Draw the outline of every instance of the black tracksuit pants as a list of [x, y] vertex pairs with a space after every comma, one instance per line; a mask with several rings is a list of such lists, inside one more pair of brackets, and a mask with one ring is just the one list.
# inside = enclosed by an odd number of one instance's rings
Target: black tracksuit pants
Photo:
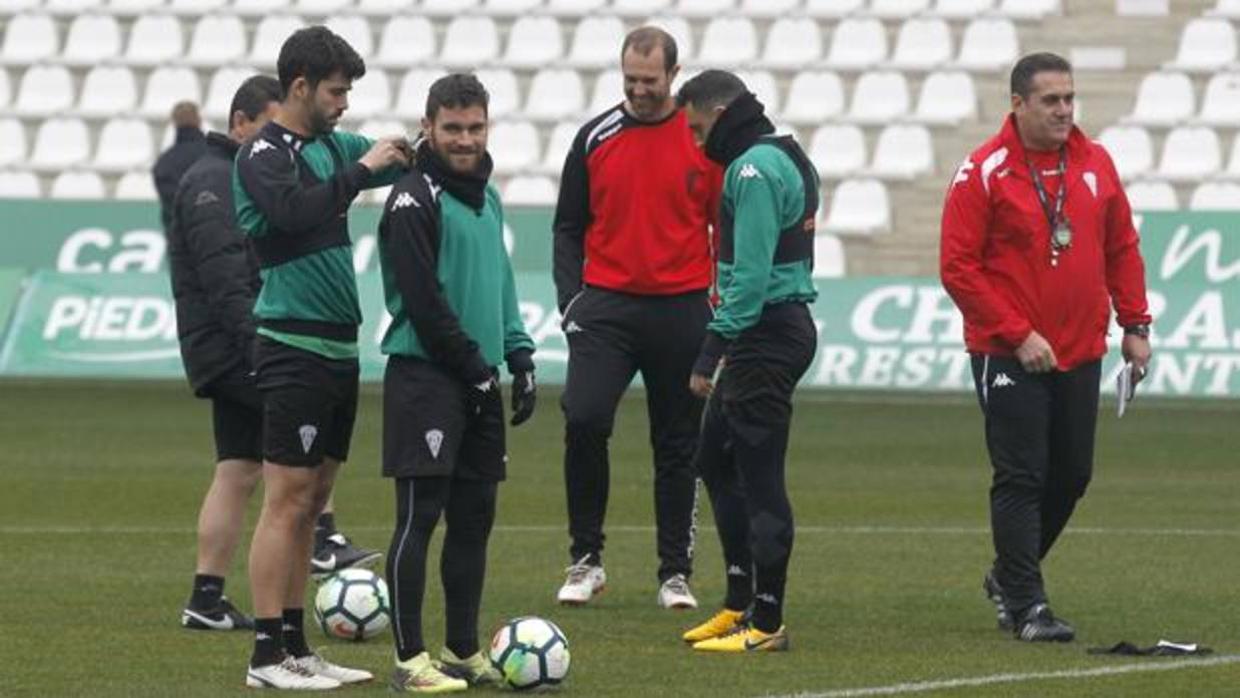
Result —
[[646, 389], [655, 474], [654, 496], [660, 581], [676, 574], [690, 575], [696, 500], [696, 474], [692, 467], [702, 403], [687, 390], [691, 368], [701, 346], [711, 311], [705, 290], [670, 296], [638, 296], [587, 286], [565, 309], [563, 325], [569, 348], [567, 377], [562, 402], [566, 423], [564, 467], [571, 542], [570, 555], [574, 562], [586, 558], [599, 565], [605, 538], [603, 531], [609, 491], [609, 442], [618, 401], [639, 370]]
[[996, 555], [994, 575], [1003, 589], [1010, 609], [1018, 615], [1033, 604], [1047, 602], [1040, 564], [1062, 532], [1091, 479], [1102, 362], [1098, 359], [1065, 372], [1026, 373], [1015, 357], [973, 355], [972, 360], [973, 377], [985, 420], [985, 437], [994, 473], [990, 493], [992, 534]]
[[728, 349], [725, 364], [707, 404], [696, 463], [707, 486], [723, 551], [727, 586], [726, 609], [745, 610], [752, 606], [754, 627], [771, 633], [781, 627], [786, 576], [794, 538], [793, 517], [785, 482], [785, 460], [792, 410], [791, 398], [796, 385], [809, 366], [816, 352], [816, 329], [805, 304], [789, 303], [765, 307], [760, 323], [742, 333]]

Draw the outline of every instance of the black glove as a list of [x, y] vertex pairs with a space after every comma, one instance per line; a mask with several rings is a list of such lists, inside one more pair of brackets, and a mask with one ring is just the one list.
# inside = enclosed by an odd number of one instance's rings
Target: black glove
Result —
[[470, 414], [475, 416], [480, 414], [487, 409], [490, 403], [501, 400], [499, 383], [496, 375], [493, 371], [483, 380], [471, 383], [467, 391], [467, 407]]
[[513, 414], [510, 425], [515, 427], [527, 421], [533, 413], [536, 406], [536, 384], [531, 350], [523, 348], [511, 351], [506, 358], [508, 370], [513, 375], [511, 402]]

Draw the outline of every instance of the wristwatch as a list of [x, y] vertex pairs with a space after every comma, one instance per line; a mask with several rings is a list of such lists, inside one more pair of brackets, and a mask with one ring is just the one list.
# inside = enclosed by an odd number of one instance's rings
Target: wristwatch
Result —
[[1150, 333], [1150, 326], [1147, 324], [1139, 324], [1124, 327], [1123, 330], [1125, 335], [1133, 335], [1145, 338], [1148, 338]]

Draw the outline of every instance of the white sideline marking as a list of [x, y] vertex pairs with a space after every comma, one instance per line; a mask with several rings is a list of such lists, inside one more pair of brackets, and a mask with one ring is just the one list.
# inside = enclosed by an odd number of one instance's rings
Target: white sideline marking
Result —
[[920, 693], [940, 690], [1059, 679], [1077, 679], [1119, 675], [1131, 673], [1158, 672], [1210, 667], [1240, 662], [1240, 655], [1225, 655], [1211, 658], [1170, 660], [1154, 664], [1132, 663], [1108, 665], [1090, 669], [1076, 669], [1042, 672], [1014, 673], [907, 683], [873, 687], [834, 690], [814, 693], [805, 692], [793, 694], [768, 694], [765, 698], [856, 698]]
[[[989, 527], [946, 526], [942, 527], [870, 526], [825, 526], [803, 525], [796, 527], [796, 533], [815, 534], [861, 535], [914, 535], [949, 536], [990, 535]], [[32, 526], [10, 525], [0, 527], [0, 535], [71, 535], [93, 533], [127, 535], [190, 534], [197, 532], [194, 527], [124, 526]], [[1227, 538], [1240, 537], [1240, 529], [1139, 528], [1069, 527], [1063, 534], [1070, 535], [1173, 537]], [[492, 530], [503, 533], [567, 533], [567, 525], [498, 525]], [[650, 525], [621, 525], [607, 527], [608, 533], [653, 533], [656, 527]], [[347, 531], [390, 532], [391, 526], [348, 526]], [[714, 531], [714, 526], [700, 526], [698, 531]]]

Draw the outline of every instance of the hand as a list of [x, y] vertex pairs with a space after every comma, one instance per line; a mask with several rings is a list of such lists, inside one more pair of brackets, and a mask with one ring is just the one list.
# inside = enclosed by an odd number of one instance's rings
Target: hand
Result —
[[511, 389], [512, 393], [511, 400], [513, 415], [510, 422], [510, 426], [519, 426], [529, 419], [535, 410], [537, 394], [534, 372], [530, 370], [517, 373], [513, 377]]
[[1152, 353], [1148, 337], [1132, 334], [1125, 334], [1122, 340], [1121, 349], [1124, 360], [1133, 364], [1133, 373], [1132, 377], [1134, 385], [1138, 383], [1146, 376], [1148, 364]]
[[690, 374], [689, 390], [696, 396], [700, 398], [708, 398], [713, 389], [713, 384], [710, 376], [698, 374]]
[[1053, 350], [1047, 341], [1037, 331], [1033, 331], [1016, 350], [1015, 355], [1026, 372], [1033, 373], [1051, 372], [1057, 367], [1057, 360]]
[[407, 139], [403, 136], [389, 136], [377, 140], [370, 149], [359, 161], [363, 165], [372, 173], [386, 169], [394, 165], [409, 167], [411, 148]]
[[500, 390], [498, 380], [494, 374], [490, 374], [485, 381], [472, 384], [467, 391], [468, 409], [471, 414], [475, 416], [481, 414], [489, 403], [500, 398]]

